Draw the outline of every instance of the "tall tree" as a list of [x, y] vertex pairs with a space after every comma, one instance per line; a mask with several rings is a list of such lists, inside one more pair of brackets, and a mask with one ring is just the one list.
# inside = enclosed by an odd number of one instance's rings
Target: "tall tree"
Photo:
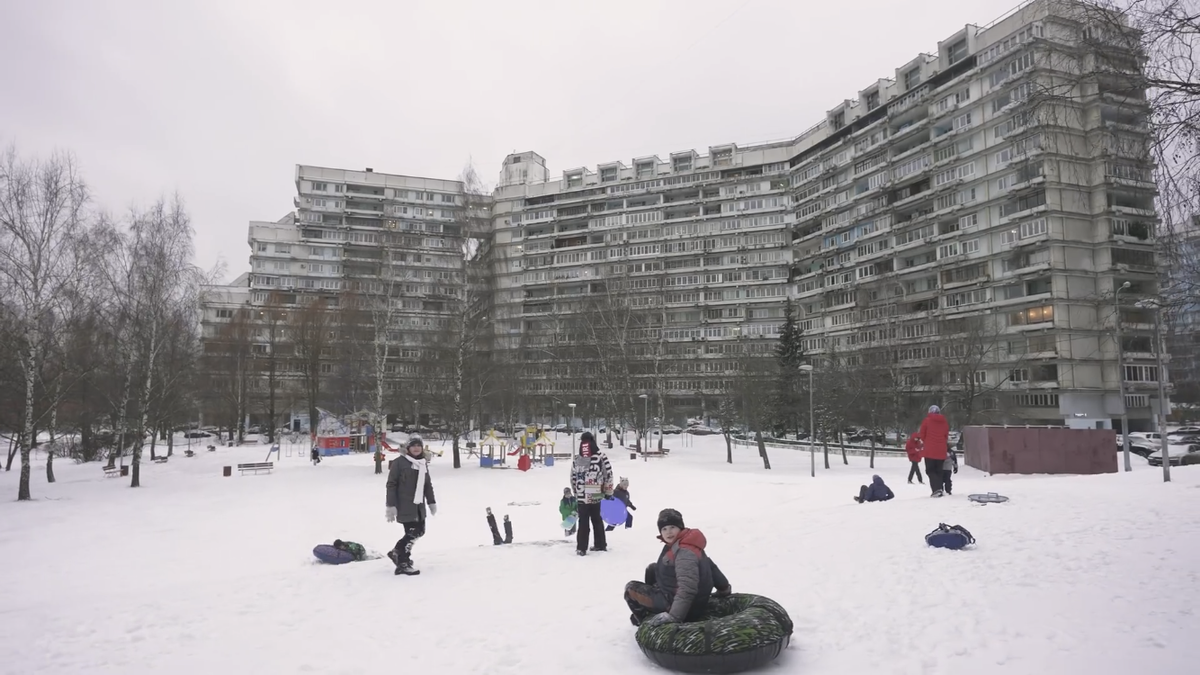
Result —
[[774, 403], [776, 424], [784, 428], [799, 430], [799, 394], [803, 385], [803, 372], [800, 368], [805, 359], [802, 332], [796, 319], [793, 302], [789, 301], [785, 303], [784, 318], [776, 350], [778, 370]]
[[34, 427], [35, 390], [43, 356], [44, 331], [53, 329], [60, 303], [66, 291], [76, 282], [80, 263], [72, 244], [85, 225], [88, 191], [71, 155], [55, 154], [45, 161], [21, 159], [11, 145], [0, 160], [0, 291], [9, 310], [7, 318], [18, 327], [19, 364], [24, 377], [24, 416], [20, 447], [21, 471], [18, 487], [18, 500], [30, 500], [30, 450], [36, 442]]

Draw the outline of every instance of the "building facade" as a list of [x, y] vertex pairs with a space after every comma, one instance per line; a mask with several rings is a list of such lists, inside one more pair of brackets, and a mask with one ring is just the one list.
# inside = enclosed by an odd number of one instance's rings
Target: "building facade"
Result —
[[[878, 385], [902, 392], [915, 408], [936, 402], [961, 419], [1106, 427], [1125, 410], [1135, 430], [1148, 427], [1159, 376], [1150, 345], [1153, 323], [1136, 301], [1157, 295], [1153, 166], [1149, 158], [1146, 95], [1136, 87], [1140, 56], [1096, 26], [1082, 6], [1039, 0], [981, 28], [971, 24], [828, 111], [825, 119], [790, 141], [745, 147], [731, 144], [570, 169], [551, 180], [544, 157], [530, 151], [506, 157], [491, 205], [487, 253], [491, 358], [511, 363], [528, 414], [563, 413], [569, 400], [590, 418], [646, 404], [672, 421], [706, 413], [744, 374], [748, 359], [773, 353], [788, 302], [795, 310], [805, 349], [819, 367], [873, 367], [888, 374]], [[400, 247], [395, 273], [405, 275], [405, 294], [394, 298], [400, 335], [437, 326], [439, 282], [451, 283], [461, 183], [299, 167], [296, 223], [252, 228], [252, 304], [283, 288], [319, 297], [373, 288], [384, 240]], [[416, 347], [397, 367], [418, 367], [422, 353]]]

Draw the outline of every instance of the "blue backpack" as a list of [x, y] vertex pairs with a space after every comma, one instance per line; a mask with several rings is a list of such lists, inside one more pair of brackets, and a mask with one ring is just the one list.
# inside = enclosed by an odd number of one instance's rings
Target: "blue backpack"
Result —
[[959, 525], [949, 526], [942, 522], [937, 528], [925, 536], [925, 541], [929, 546], [954, 550], [959, 550], [975, 543], [975, 539], [967, 529]]

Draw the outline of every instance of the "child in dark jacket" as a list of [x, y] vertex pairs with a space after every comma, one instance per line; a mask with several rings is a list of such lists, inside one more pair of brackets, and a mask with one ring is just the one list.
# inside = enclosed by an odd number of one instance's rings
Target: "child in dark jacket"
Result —
[[[625, 525], [626, 530], [632, 528], [633, 518], [631, 511], [637, 509], [632, 503], [628, 488], [629, 480], [625, 477], [621, 477], [617, 487], [613, 493], [613, 497], [619, 500], [626, 506], [627, 512], [627, 517]], [[611, 531], [616, 528], [612, 525], [608, 525], [605, 531]]]
[[388, 522], [398, 522], [404, 527], [404, 535], [387, 555], [396, 566], [395, 575], [416, 575], [420, 573], [413, 563], [411, 556], [414, 543], [426, 533], [426, 514], [433, 516], [437, 511], [436, 500], [428, 470], [428, 459], [420, 436], [414, 435], [409, 438], [404, 454], [389, 463], [389, 473], [386, 485], [386, 517]]
[[943, 466], [942, 476], [944, 489], [947, 495], [952, 494], [952, 474], [956, 474], [958, 470], [958, 465], [957, 454], [954, 448], [950, 447], [948, 451], [947, 459]]
[[880, 476], [874, 474], [871, 486], [860, 486], [860, 493], [854, 498], [858, 503], [882, 501], [887, 501], [893, 498], [894, 494], [884, 482]]
[[[560, 502], [559, 510], [564, 523], [572, 516], [576, 516], [577, 502], [570, 487], [566, 487], [563, 492], [563, 496]], [[577, 526], [577, 522], [572, 524], [569, 530], [564, 530], [565, 536], [570, 536], [576, 533]]]

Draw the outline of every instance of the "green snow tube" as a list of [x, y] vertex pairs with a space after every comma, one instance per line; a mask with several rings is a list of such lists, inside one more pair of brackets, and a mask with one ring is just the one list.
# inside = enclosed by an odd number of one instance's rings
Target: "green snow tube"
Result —
[[639, 627], [636, 637], [637, 643], [646, 656], [664, 668], [689, 673], [736, 673], [762, 666], [778, 657], [788, 645], [793, 631], [793, 623], [785, 610], [776, 602], [766, 597], [749, 594], [732, 594], [728, 596], [714, 596], [710, 598], [704, 619], [694, 622], [665, 624], [653, 627], [645, 625]]

